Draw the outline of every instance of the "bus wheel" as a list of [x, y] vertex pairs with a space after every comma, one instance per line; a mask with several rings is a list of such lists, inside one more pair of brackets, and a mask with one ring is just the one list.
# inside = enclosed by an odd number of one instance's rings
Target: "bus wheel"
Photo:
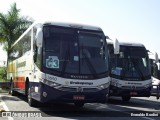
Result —
[[128, 102], [129, 101], [131, 97], [129, 96], [122, 96], [122, 100], [125, 102]]
[[36, 100], [34, 100], [31, 96], [31, 91], [29, 87], [27, 94], [28, 92], [28, 104], [32, 107], [36, 106]]
[[29, 80], [27, 78], [25, 85], [25, 95], [27, 98], [28, 94], [29, 82]]
[[84, 106], [84, 103], [82, 102], [76, 102], [74, 103], [76, 107], [80, 107], [80, 108]]
[[17, 95], [16, 91], [13, 90], [14, 88], [13, 82], [11, 80], [10, 92], [10, 93], [12, 96], [16, 96]]

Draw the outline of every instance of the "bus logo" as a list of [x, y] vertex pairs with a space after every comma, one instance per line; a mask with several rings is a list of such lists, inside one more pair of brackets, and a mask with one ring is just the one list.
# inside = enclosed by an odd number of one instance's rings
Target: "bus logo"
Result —
[[134, 86], [130, 87], [134, 90], [136, 89], [136, 86]]
[[83, 92], [83, 88], [82, 87], [78, 87], [77, 90], [77, 92]]

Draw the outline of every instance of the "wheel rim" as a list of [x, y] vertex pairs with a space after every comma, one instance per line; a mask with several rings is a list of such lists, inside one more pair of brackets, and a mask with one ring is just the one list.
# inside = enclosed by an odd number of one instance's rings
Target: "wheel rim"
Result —
[[28, 101], [30, 104], [31, 100], [30, 88], [28, 90]]
[[13, 81], [11, 84], [11, 89], [10, 90], [12, 96], [13, 93]]

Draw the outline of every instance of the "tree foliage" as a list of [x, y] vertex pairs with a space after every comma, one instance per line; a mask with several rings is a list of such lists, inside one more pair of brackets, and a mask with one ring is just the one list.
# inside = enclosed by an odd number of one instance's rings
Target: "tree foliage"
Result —
[[6, 13], [8, 14], [0, 13], [0, 43], [4, 45], [4, 50], [8, 51], [7, 52], [7, 58], [11, 50], [11, 46], [20, 36], [33, 22], [34, 21], [30, 18], [25, 16], [20, 16], [20, 9], [17, 9], [16, 3], [13, 3], [10, 8], [10, 10]]
[[0, 67], [0, 82], [2, 82], [6, 80], [7, 72], [6, 67]]

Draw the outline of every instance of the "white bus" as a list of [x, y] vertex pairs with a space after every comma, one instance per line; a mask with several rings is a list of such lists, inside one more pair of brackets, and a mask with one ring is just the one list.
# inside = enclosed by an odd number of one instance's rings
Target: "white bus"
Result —
[[36, 101], [45, 102], [58, 102], [75, 103], [76, 106], [82, 107], [86, 103], [92, 103], [94, 102], [101, 103], [105, 102], [109, 89], [110, 82], [109, 75], [108, 58], [107, 49], [107, 45], [104, 34], [101, 28], [92, 26], [76, 24], [65, 23], [51, 22], [45, 22], [43, 23], [35, 23], [28, 28], [24, 34], [13, 44], [12, 51], [9, 56], [8, 73], [8, 77], [11, 81], [11, 93], [13, 96], [16, 92], [20, 92], [28, 96], [28, 102], [30, 106], [36, 105]]
[[156, 94], [157, 92], [157, 88], [159, 84], [160, 86], [160, 63], [158, 59], [158, 55], [155, 51], [155, 53], [151, 52], [149, 52], [148, 56], [149, 54], [149, 56], [151, 67], [152, 82], [152, 87], [153, 85], [152, 90], [152, 94]]
[[131, 97], [149, 97], [151, 93], [151, 88], [152, 84], [149, 59], [147, 52], [147, 51], [144, 45], [139, 43], [122, 42], [118, 42], [118, 40], [113, 41], [115, 42], [107, 42], [108, 46], [109, 58], [109, 63], [111, 82], [110, 91], [109, 95], [112, 96], [118, 96], [122, 97], [122, 100], [125, 101], [129, 101]]

